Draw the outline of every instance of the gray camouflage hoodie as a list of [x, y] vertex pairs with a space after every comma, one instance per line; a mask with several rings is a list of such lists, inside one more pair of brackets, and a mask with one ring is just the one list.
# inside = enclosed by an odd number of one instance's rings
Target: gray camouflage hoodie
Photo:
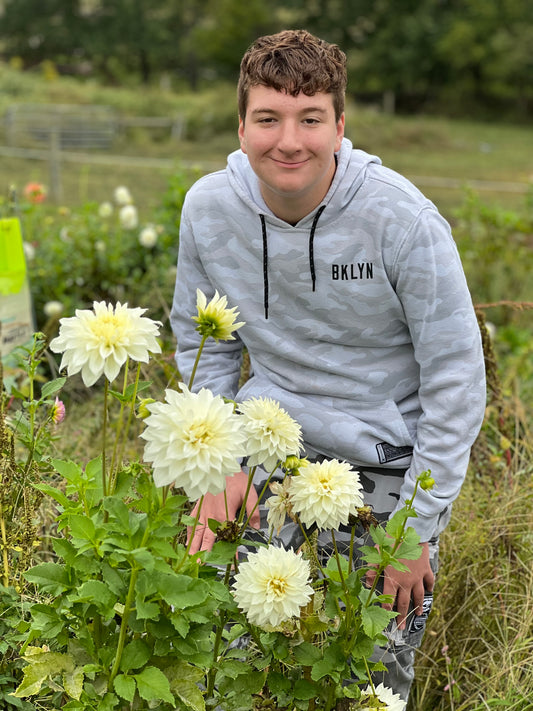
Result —
[[[439, 514], [455, 499], [464, 480], [471, 446], [481, 426], [485, 407], [485, 382], [480, 334], [461, 264], [449, 227], [433, 205], [405, 178], [382, 166], [379, 159], [354, 148], [345, 138], [337, 157], [337, 169], [330, 189], [319, 206], [294, 226], [276, 217], [265, 204], [255, 175], [241, 150], [229, 155], [227, 169], [203, 177], [189, 191], [182, 211], [177, 280], [171, 320], [178, 344], [177, 363], [185, 382], [191, 373], [200, 338], [190, 317], [196, 315], [196, 288], [203, 290], [209, 301], [215, 290], [228, 297], [228, 305], [237, 307], [244, 325], [233, 342], [208, 342], [196, 374], [194, 390], [204, 387], [240, 401], [253, 397], [273, 397], [302, 426], [305, 442], [313, 451], [360, 465], [407, 470], [397, 507], [412, 495], [417, 475], [429, 468], [437, 484], [432, 491], [417, 493], [414, 526], [424, 541], [434, 532]], [[251, 359], [252, 377], [238, 390], [242, 345], [246, 345]]]

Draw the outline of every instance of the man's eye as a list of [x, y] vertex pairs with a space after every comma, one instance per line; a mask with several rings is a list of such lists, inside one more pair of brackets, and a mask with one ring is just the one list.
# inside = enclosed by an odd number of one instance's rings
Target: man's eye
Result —
[[306, 125], [314, 125], [320, 123], [319, 119], [313, 118], [307, 118], [303, 120]]

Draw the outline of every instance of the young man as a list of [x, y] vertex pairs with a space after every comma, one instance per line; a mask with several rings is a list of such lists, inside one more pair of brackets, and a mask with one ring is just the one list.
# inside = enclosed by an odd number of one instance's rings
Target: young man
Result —
[[[379, 519], [385, 520], [412, 495], [417, 475], [429, 468], [436, 483], [434, 490], [417, 494], [415, 528], [421, 537], [422, 556], [409, 564], [409, 573], [386, 570], [384, 592], [392, 595], [399, 613], [388, 650], [375, 652], [389, 667], [384, 682], [406, 700], [413, 675], [414, 649], [421, 641], [424, 597], [433, 591], [439, 536], [465, 476], [471, 446], [479, 430], [485, 407], [484, 369], [479, 330], [457, 251], [448, 226], [431, 202], [403, 177], [383, 167], [379, 159], [355, 149], [344, 136], [345, 55], [336, 47], [298, 29], [258, 39], [243, 57], [238, 90], [240, 150], [230, 154], [226, 169], [200, 179], [189, 192], [183, 207], [177, 279], [172, 321], [178, 344], [177, 364], [185, 379], [190, 375], [199, 341], [194, 322], [197, 287], [210, 298], [217, 289], [245, 322], [234, 341], [209, 344], [201, 360], [194, 384], [242, 401], [251, 397], [273, 397], [302, 425], [307, 456], [347, 460], [360, 472], [368, 502]], [[227, 480], [230, 517], [242, 503], [246, 477], [240, 474]], [[200, 520], [226, 519], [224, 497], [205, 497]], [[252, 376], [238, 391], [242, 346], [248, 348]], [[212, 533], [203, 525], [196, 535], [192, 551], [212, 546]]]

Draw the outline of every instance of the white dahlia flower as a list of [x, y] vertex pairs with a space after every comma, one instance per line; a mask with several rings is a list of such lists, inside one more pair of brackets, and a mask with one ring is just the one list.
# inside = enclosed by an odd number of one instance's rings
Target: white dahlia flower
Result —
[[287, 620], [300, 615], [300, 608], [308, 603], [311, 598], [313, 591], [309, 583], [310, 571], [309, 562], [291, 550], [270, 546], [259, 549], [257, 553], [250, 554], [249, 558], [239, 566], [239, 571], [236, 575], [233, 590], [234, 597], [240, 609], [244, 612], [251, 623], [268, 630], [277, 627]]
[[119, 215], [119, 220], [121, 227], [127, 230], [132, 230], [138, 228], [138, 214], [137, 209], [134, 205], [128, 204], [120, 208]]
[[361, 507], [363, 503], [361, 492], [362, 488], [358, 473], [351, 468], [350, 464], [333, 459], [320, 462], [310, 463], [300, 469], [300, 474], [291, 478], [290, 497], [294, 512], [298, 514], [301, 522], [308, 527], [315, 523], [319, 529], [338, 529], [341, 524], [347, 524], [350, 514], [356, 515], [357, 508]]
[[133, 201], [131, 194], [129, 190], [126, 186], [118, 186], [114, 192], [114, 199], [117, 204], [122, 206], [131, 204]]
[[198, 323], [196, 330], [203, 336], [211, 336], [217, 341], [236, 340], [232, 333], [243, 326], [244, 322], [234, 322], [239, 313], [235, 307], [231, 308], [227, 308], [227, 296], [219, 296], [217, 290], [209, 303], [204, 293], [199, 289], [197, 289], [197, 307], [198, 315], [191, 318]]
[[243, 414], [244, 426], [248, 440], [247, 449], [249, 466], [262, 465], [268, 472], [272, 472], [278, 463], [285, 460], [290, 454], [298, 456], [301, 448], [302, 436], [301, 427], [275, 400], [268, 398], [252, 398], [238, 405], [238, 409]]
[[245, 440], [240, 417], [234, 413], [233, 406], [203, 387], [199, 393], [192, 393], [182, 384], [182, 392], [166, 389], [166, 403], [157, 402], [147, 406], [151, 414], [146, 420], [146, 428], [140, 436], [145, 439], [144, 460], [153, 463], [153, 477], [157, 486], [165, 486], [173, 483], [184, 490], [190, 500], [196, 500], [207, 493], [218, 494], [224, 490], [226, 477], [240, 470], [240, 461], [245, 453]]
[[94, 301], [92, 310], [76, 310], [74, 317], [60, 319], [59, 335], [50, 342], [52, 352], [63, 353], [60, 369], [66, 368], [69, 376], [80, 372], [84, 383], [89, 388], [104, 374], [111, 383], [118, 375], [121, 368], [128, 358], [135, 361], [148, 362], [150, 353], [160, 353], [161, 349], [156, 339], [159, 334], [159, 323], [142, 316], [146, 309], [132, 308], [117, 302], [116, 306]]
[[361, 708], [368, 708], [374, 711], [404, 711], [407, 703], [401, 699], [399, 694], [396, 694], [389, 688], [380, 683], [374, 690], [369, 686], [362, 692], [361, 700]]

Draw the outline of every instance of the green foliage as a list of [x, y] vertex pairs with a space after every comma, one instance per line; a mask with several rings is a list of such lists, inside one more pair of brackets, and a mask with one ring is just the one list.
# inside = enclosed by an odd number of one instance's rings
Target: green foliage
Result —
[[[335, 552], [323, 568], [314, 545], [308, 539], [305, 554], [320, 572], [308, 580], [316, 592], [300, 612], [268, 630], [254, 626], [238, 607], [230, 591], [231, 575], [240, 563], [235, 554], [247, 524], [239, 517], [232, 541], [218, 540], [210, 552], [191, 553], [185, 529], [199, 520], [188, 515], [191, 504], [178, 488], [156, 488], [150, 467], [135, 460], [127, 464], [122, 457], [138, 395], [146, 383], [139, 383], [140, 365], [132, 388], [128, 384], [126, 367], [122, 391], [112, 391], [105, 382], [103, 410], [112, 413], [112, 404], [119, 406], [117, 423], [103, 417], [102, 454], [89, 460], [53, 458], [46, 450], [51, 441], [41, 433], [51, 424], [51, 397], [60, 391], [66, 379], [43, 383], [37, 396], [37, 374], [42, 355], [42, 339], [36, 338], [33, 347], [19, 349], [19, 365], [27, 371], [29, 398], [11, 384], [10, 393], [29, 414], [26, 428], [20, 428], [21, 417], [6, 420], [3, 414], [8, 392], [2, 393], [2, 474], [21, 468], [12, 443], [21, 454], [25, 472], [33, 471], [32, 490], [50, 498], [56, 509], [48, 550], [36, 564], [26, 557], [24, 570], [19, 565], [17, 589], [9, 588], [13, 567], [6, 551], [19, 545], [9, 530], [11, 507], [4, 495], [0, 511], [4, 585], [0, 589], [0, 628], [4, 630], [0, 691], [16, 707], [24, 709], [31, 698], [44, 710], [62, 708], [81, 711], [114, 711], [181, 708], [201, 711], [221, 706], [227, 711], [249, 708], [266, 697], [283, 709], [312, 709], [317, 701], [327, 711], [331, 711], [342, 698], [359, 699], [359, 684], [345, 688], [344, 681], [354, 677], [363, 684], [371, 671], [382, 667], [368, 661], [376, 643], [384, 641], [383, 631], [395, 615], [380, 606], [390, 600], [377, 593], [377, 581], [389, 564], [400, 568], [399, 555], [412, 559], [420, 553], [419, 538], [406, 526], [413, 511], [413, 497], [384, 531], [374, 527], [372, 535], [379, 548], [371, 549], [377, 577], [369, 589], [362, 583], [367, 567], [354, 568], [353, 550], [346, 559]], [[32, 601], [23, 606], [22, 588], [32, 591]], [[38, 478], [46, 469], [48, 478]]]
[[[171, 303], [174, 288], [179, 236], [179, 221], [182, 203], [189, 184], [183, 174], [175, 173], [163, 198], [161, 207], [153, 214], [154, 222], [140, 222], [130, 229], [121, 224], [120, 206], [109, 203], [110, 215], [103, 215], [103, 206], [89, 203], [76, 210], [60, 209], [52, 213], [41, 205], [23, 205], [22, 222], [26, 241], [30, 242], [31, 254], [28, 260], [29, 277], [38, 325], [50, 336], [56, 327], [58, 316], [72, 316], [75, 309], [91, 307], [94, 301], [126, 302], [132, 307], [147, 303], [152, 305], [150, 316], [161, 321], [167, 321], [167, 304]], [[143, 232], [147, 227], [155, 236], [155, 244], [142, 244]], [[58, 310], [51, 314], [47, 312], [49, 302], [59, 302]], [[168, 330], [165, 337], [171, 338]]]

